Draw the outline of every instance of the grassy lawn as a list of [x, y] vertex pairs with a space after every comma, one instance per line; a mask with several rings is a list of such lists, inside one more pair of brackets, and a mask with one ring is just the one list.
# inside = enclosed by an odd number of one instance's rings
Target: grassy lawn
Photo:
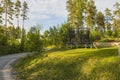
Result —
[[19, 59], [21, 60], [15, 65], [14, 66], [17, 70], [18, 71], [18, 75], [17, 76], [21, 78], [23, 80], [120, 80], [120, 58], [117, 56], [118, 54], [117, 50], [118, 51], [116, 47], [112, 47], [110, 48], [92, 49], [79, 49], [65, 50], [61, 49], [48, 51], [41, 54], [36, 54], [31, 56], [27, 56], [26, 58]]

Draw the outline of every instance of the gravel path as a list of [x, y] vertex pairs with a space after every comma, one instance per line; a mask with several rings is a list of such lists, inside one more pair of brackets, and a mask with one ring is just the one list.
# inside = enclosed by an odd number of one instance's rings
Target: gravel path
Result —
[[14, 54], [0, 57], [0, 80], [14, 80], [11, 76], [10, 68], [10, 64], [14, 62], [15, 60], [21, 58], [19, 57], [23, 57], [27, 55], [27, 53], [21, 53], [19, 54]]

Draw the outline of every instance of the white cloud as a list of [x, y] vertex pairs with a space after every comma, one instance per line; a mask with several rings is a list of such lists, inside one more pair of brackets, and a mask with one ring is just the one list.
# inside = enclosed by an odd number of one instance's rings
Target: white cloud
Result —
[[[61, 23], [67, 18], [66, 3], [66, 0], [20, 0], [23, 4], [23, 1], [27, 1], [29, 8], [29, 15], [28, 13], [29, 20], [26, 20], [25, 23], [25, 27], [27, 30], [27, 32], [29, 28], [37, 23], [43, 24], [45, 28], [46, 27], [51, 26], [56, 24]], [[53, 17], [57, 17], [58, 20], [53, 19]], [[20, 24], [22, 27], [22, 22], [20, 19]], [[16, 24], [16, 19], [14, 19], [14, 23]], [[59, 22], [56, 21], [60, 20], [59, 21]], [[15, 1], [17, 0], [12, 0]], [[43, 22], [45, 23], [40, 23]]]
[[112, 11], [114, 9], [113, 6], [116, 2], [119, 2], [120, 4], [120, 0], [95, 0], [95, 5], [96, 3], [97, 8], [99, 11], [103, 11], [107, 8], [111, 9]]
[[[44, 24], [45, 27], [51, 26], [56, 24], [56, 25], [61, 22], [65, 22], [63, 21], [67, 19], [66, 3], [67, 0], [26, 0], [28, 3], [30, 9], [29, 16], [30, 20], [25, 22], [27, 23], [25, 24], [27, 27], [28, 28], [35, 24], [36, 23]], [[98, 10], [100, 11], [104, 11], [106, 7], [107, 8], [108, 6], [108, 8], [113, 9], [113, 4], [115, 4], [115, 2], [120, 2], [120, 0], [94, 0]], [[52, 18], [55, 17], [53, 16], [57, 17], [57, 20]], [[21, 0], [22, 2], [25, 0]], [[40, 23], [43, 22], [45, 23]], [[58, 21], [60, 22], [57, 22]]]
[[66, 6], [64, 5], [66, 5], [66, 1], [64, 0], [31, 0], [27, 1], [29, 5], [30, 11], [30, 16], [31, 14], [33, 18], [37, 17], [38, 15], [39, 19], [46, 19], [51, 17], [51, 15], [53, 15], [57, 17], [61, 17], [66, 18], [67, 16]]

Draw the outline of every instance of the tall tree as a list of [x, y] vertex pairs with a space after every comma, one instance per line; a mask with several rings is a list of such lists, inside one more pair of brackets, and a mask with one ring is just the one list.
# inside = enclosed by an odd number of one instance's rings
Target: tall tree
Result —
[[19, 20], [20, 14], [21, 2], [18, 0], [16, 0], [15, 7], [15, 15], [17, 19], [17, 25], [19, 28]]
[[43, 39], [44, 37], [43, 43], [44, 41], [43, 45], [44, 43], [44, 47], [46, 47], [50, 44], [48, 43], [49, 39], [49, 31], [47, 30], [45, 30], [43, 34]]
[[98, 28], [98, 32], [101, 33], [101, 32], [104, 33], [105, 32], [105, 28], [104, 25], [105, 27], [104, 20], [104, 14], [102, 12], [98, 12], [97, 15], [97, 20], [96, 18]]
[[75, 3], [76, 6], [76, 27], [75, 25], [76, 29], [76, 37], [75, 35], [76, 41], [76, 47], [78, 47], [78, 43], [80, 42], [79, 33], [79, 29], [85, 28], [84, 27], [84, 19], [85, 15], [84, 17], [85, 13], [85, 8], [87, 0], [75, 0], [76, 5]]
[[77, 27], [82, 27], [83, 26], [83, 22], [84, 16], [85, 7], [87, 0], [67, 0], [67, 6], [66, 6], [69, 14], [68, 15], [68, 20], [71, 24], [72, 26], [76, 28]]
[[84, 24], [85, 12], [86, 4], [88, 0], [75, 0], [76, 4], [76, 17], [77, 25], [76, 26], [80, 28], [83, 28]]
[[86, 5], [86, 11], [85, 9], [86, 13], [86, 22], [87, 28], [91, 29], [90, 30], [94, 28], [95, 24], [96, 19], [95, 21], [96, 17], [96, 15], [97, 11], [94, 0], [89, 0]]
[[111, 22], [109, 21], [112, 21], [113, 17], [110, 9], [106, 8], [105, 11], [105, 25], [106, 31], [112, 30], [111, 29]]
[[84, 20], [83, 22], [84, 18], [84, 14], [85, 4], [87, 0], [68, 0], [67, 3], [67, 9], [69, 14], [68, 17], [68, 21], [71, 23], [71, 27], [72, 25], [75, 29], [76, 35], [76, 47], [78, 47], [78, 44], [80, 40], [79, 37], [79, 29], [83, 27], [83, 24]]
[[27, 37], [26, 44], [27, 42], [26, 47], [29, 52], [30, 51], [41, 51], [41, 50], [43, 47], [42, 42], [40, 36], [40, 28], [39, 30], [38, 25], [33, 26], [35, 27], [31, 27], [30, 31], [28, 32]]
[[117, 2], [114, 4], [115, 10], [113, 11], [114, 15], [113, 23], [112, 26], [113, 24], [114, 36], [117, 37], [118, 37], [119, 33], [118, 34], [120, 27], [120, 3]]
[[13, 25], [12, 21], [13, 19], [14, 10], [13, 9], [13, 2], [10, 0], [2, 0], [2, 7], [4, 8], [2, 8], [5, 15], [5, 18], [2, 19], [5, 21], [4, 26], [5, 24], [4, 29], [4, 34], [5, 36], [7, 32], [6, 32], [8, 24], [9, 21], [9, 24]]
[[3, 5], [3, 10], [5, 14], [5, 19], [4, 17], [5, 22], [5, 26], [6, 28], [9, 21], [9, 24], [13, 25], [12, 21], [10, 20], [13, 20], [13, 16], [14, 12], [13, 5], [14, 3], [10, 0], [4, 0], [2, 1]]
[[2, 24], [2, 16], [3, 10], [2, 5], [0, 0], [0, 24]]
[[21, 33], [22, 35], [21, 39], [21, 43], [20, 47], [21, 51], [25, 51], [25, 46], [26, 36], [26, 32], [24, 28], [23, 27]]
[[27, 12], [28, 14], [28, 8], [29, 10], [28, 5], [26, 1], [24, 1], [22, 7], [22, 14], [21, 14], [23, 22], [22, 28], [24, 28], [24, 21], [28, 19]]
[[58, 32], [59, 34], [59, 28], [55, 26], [52, 28], [51, 26], [49, 33], [50, 31], [50, 35], [49, 35], [51, 39], [52, 45], [55, 45], [56, 47], [60, 46], [58, 45], [59, 41], [59, 37]]
[[116, 2], [114, 5], [115, 9], [114, 12], [114, 16], [115, 18], [119, 18], [120, 20], [120, 3]]
[[65, 23], [63, 24], [62, 24], [60, 29], [59, 32], [60, 41], [61, 47], [68, 47], [66, 45], [69, 41], [69, 43], [73, 41], [72, 39], [74, 38], [74, 31], [72, 30], [72, 26], [71, 28], [69, 23]]
[[[119, 25], [120, 19], [120, 3], [116, 2], [114, 6], [115, 7], [114, 14], [114, 21], [113, 25], [115, 25], [115, 23], [118, 30], [120, 27], [120, 23]], [[115, 29], [115, 26], [112, 27]]]
[[[67, 0], [67, 9], [69, 14], [68, 15], [68, 21], [72, 27], [73, 26], [76, 30], [76, 38], [80, 39], [78, 37], [78, 36], [77, 32], [78, 33], [77, 19], [76, 10], [77, 12], [77, 1], [75, 0]], [[78, 40], [76, 40], [76, 45], [78, 42]], [[77, 44], [76, 47], [78, 46]]]
[[66, 5], [68, 12], [68, 20], [72, 26], [75, 26], [75, 21], [76, 23], [75, 18], [76, 14], [75, 16], [75, 9], [76, 11], [75, 7], [74, 0], [67, 0], [67, 7]]
[[21, 28], [20, 27], [16, 27], [15, 32], [16, 30], [15, 35], [16, 40], [17, 39], [20, 39], [21, 37]]

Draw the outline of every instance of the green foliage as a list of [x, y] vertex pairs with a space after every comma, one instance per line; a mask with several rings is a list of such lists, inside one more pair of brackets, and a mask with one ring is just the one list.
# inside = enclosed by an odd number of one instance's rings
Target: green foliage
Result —
[[119, 75], [120, 71], [120, 69], [118, 65], [120, 64], [120, 60], [118, 57], [117, 48], [112, 47], [112, 48], [93, 49], [74, 49], [70, 50], [60, 49], [48, 51], [41, 54], [36, 54], [29, 56], [28, 56], [25, 58], [20, 59], [20, 62], [16, 64], [15, 68], [18, 72], [18, 73], [17, 77], [21, 79], [28, 80], [39, 80], [37, 79], [45, 80], [49, 79], [50, 80], [102, 80], [118, 80], [120, 79]]
[[[77, 44], [77, 40], [79, 43], [79, 36], [78, 38], [79, 32], [77, 30], [82, 29], [86, 27], [91, 30], [96, 30], [98, 35], [98, 37], [96, 36], [95, 38], [95, 34], [93, 34], [94, 32], [91, 33], [94, 37], [93, 41], [97, 40], [97, 39], [109, 37], [119, 38], [119, 32], [120, 24], [119, 26], [120, 20], [120, 3], [116, 2], [116, 4], [114, 6], [115, 8], [113, 12], [110, 9], [106, 8], [105, 10], [105, 14], [101, 12], [98, 12], [96, 7], [95, 2], [94, 0], [80, 0], [82, 1], [76, 0], [67, 0], [66, 5], [66, 6], [68, 13], [68, 21], [70, 24], [71, 25], [76, 29], [77, 32], [75, 38]], [[85, 27], [84, 25], [85, 23]]]
[[91, 33], [91, 38], [93, 42], [100, 39], [101, 37], [99, 33], [95, 30], [92, 30]]
[[45, 32], [44, 30], [43, 39], [43, 46], [46, 47], [50, 45], [49, 32], [47, 29]]
[[19, 0], [16, 0], [15, 5], [15, 15], [17, 19], [17, 25], [19, 28], [19, 19], [20, 15], [21, 3]]
[[25, 44], [27, 44], [25, 46], [28, 52], [29, 51], [39, 51], [40, 52], [42, 50], [43, 46], [42, 42], [40, 38], [40, 30], [35, 27], [32, 27], [28, 33], [27, 35], [27, 39]]
[[61, 46], [60, 45], [60, 38], [59, 31], [59, 27], [54, 26], [53, 28], [52, 26], [49, 30], [49, 34], [48, 39], [49, 37], [48, 41], [50, 41], [50, 45], [55, 45], [57, 47]]
[[74, 31], [72, 31], [72, 28], [69, 23], [64, 23], [66, 24], [62, 24], [62, 25], [59, 32], [60, 38], [61, 43], [60, 41], [61, 45], [61, 47], [66, 47], [67, 42], [68, 42], [71, 35], [72, 33], [73, 35]]
[[104, 34], [105, 30], [104, 18], [104, 14], [102, 12], [98, 12], [97, 17], [97, 22], [98, 28], [98, 32]]
[[21, 51], [25, 51], [25, 45], [26, 37], [26, 33], [24, 28], [22, 28], [22, 32], [21, 35], [22, 33], [21, 37], [22, 35], [21, 40], [20, 49]]
[[28, 8], [29, 10], [28, 5], [26, 1], [24, 1], [22, 7], [22, 12], [21, 16], [22, 16], [23, 23], [22, 27], [24, 28], [24, 21], [28, 19], [27, 12], [28, 14]]
[[63, 23], [60, 27], [60, 28], [55, 26], [50, 28], [49, 30], [45, 31], [43, 37], [43, 41], [45, 44], [44, 45], [48, 46], [55, 45], [57, 47], [66, 47], [66, 45], [69, 41], [70, 43], [70, 37], [71, 39], [75, 36], [73, 36], [74, 32], [73, 28], [70, 26], [70, 23]]
[[114, 20], [113, 19], [113, 16], [110, 9], [106, 8], [105, 11], [105, 23], [106, 31], [108, 32], [108, 36], [112, 36], [110, 35], [109, 34], [110, 30], [113, 30], [111, 29], [111, 25], [112, 25], [110, 21]]
[[5, 30], [7, 30], [6, 34], [8, 35], [4, 35], [4, 26], [1, 26], [0, 29], [0, 47], [1, 45], [0, 49], [1, 51], [0, 55], [4, 55], [8, 54], [21, 52], [20, 49], [20, 43], [19, 39], [15, 37], [15, 35], [17, 32], [17, 30], [13, 27], [11, 26]]
[[113, 35], [114, 38], [120, 38], [120, 29], [118, 29], [114, 31], [112, 35]]
[[10, 54], [9, 51], [10, 51], [10, 47], [8, 46], [6, 46], [0, 45], [0, 56]]
[[3, 13], [5, 14], [5, 19], [4, 17], [5, 23], [4, 22], [5, 27], [7, 27], [7, 23], [10, 22], [8, 23], [12, 25], [13, 23], [12, 22], [13, 18], [14, 10], [13, 8], [14, 4], [11, 0], [2, 0], [1, 2], [3, 6], [2, 5], [3, 9]]
[[95, 25], [95, 20], [97, 11], [94, 0], [88, 0], [88, 2], [86, 4], [86, 10], [85, 8], [86, 16], [86, 22], [87, 28], [93, 29], [93, 28]]
[[[80, 40], [79, 37], [79, 33], [78, 29], [84, 28], [83, 27], [85, 18], [84, 13], [85, 15], [85, 9], [87, 0], [67, 0], [66, 5], [67, 5], [66, 8], [68, 12], [68, 21], [72, 27], [73, 26], [76, 30], [76, 34], [74, 35], [76, 36], [75, 39], [76, 37], [75, 41], [78, 45], [79, 40]], [[77, 45], [76, 45], [77, 48], [79, 46]]]
[[[0, 3], [0, 26], [1, 24], [0, 29], [0, 46], [3, 46], [1, 47], [0, 48], [1, 52], [0, 55], [15, 53], [21, 52], [25, 51], [25, 45], [26, 37], [26, 33], [24, 29], [22, 31], [19, 25], [19, 21], [20, 15], [21, 15], [23, 19], [23, 24], [25, 19], [26, 21], [27, 17], [28, 5], [26, 1], [23, 2], [23, 4], [20, 4], [22, 3], [18, 0], [16, 0], [16, 3], [15, 1], [7, 0], [1, 0]], [[16, 28], [15, 27], [13, 23], [13, 17], [14, 15], [17, 19], [17, 22], [18, 24]], [[10, 26], [6, 25], [9, 23]], [[21, 5], [22, 5], [22, 9], [21, 10]], [[1, 48], [3, 47], [4, 49]]]
[[106, 35], [106, 37], [113, 37], [113, 31], [111, 30], [107, 30]]
[[21, 32], [22, 32], [20, 28], [21, 27], [16, 27], [15, 32], [16, 30], [15, 34], [15, 38], [18, 39], [22, 38], [21, 37]]
[[7, 36], [1, 35], [0, 38], [0, 45], [7, 45], [7, 40], [8, 40]]

